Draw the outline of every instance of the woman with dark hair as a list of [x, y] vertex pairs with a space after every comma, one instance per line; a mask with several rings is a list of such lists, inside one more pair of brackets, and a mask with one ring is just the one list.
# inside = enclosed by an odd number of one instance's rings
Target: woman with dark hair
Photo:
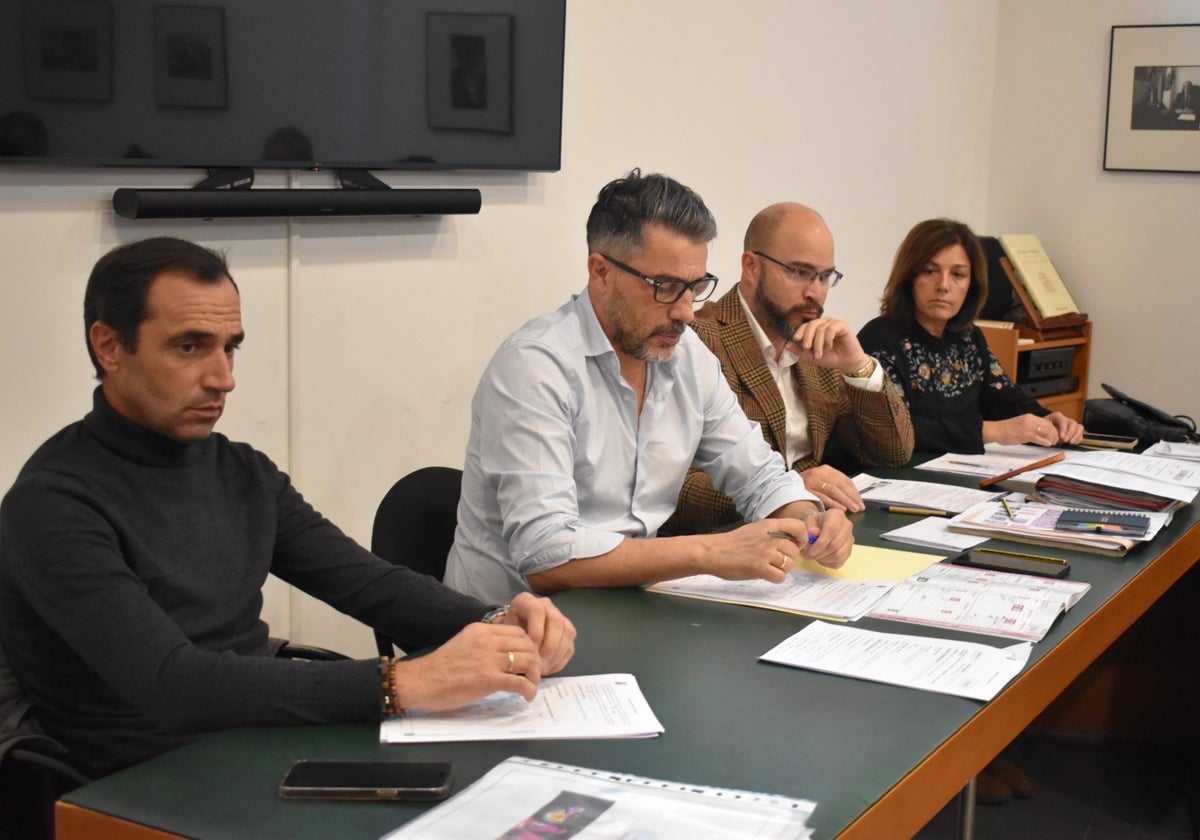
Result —
[[1084, 430], [1081, 424], [1056, 411], [1052, 413], [1022, 391], [1006, 375], [974, 322], [987, 295], [987, 266], [981, 243], [967, 225], [950, 219], [930, 219], [915, 225], [898, 249], [881, 304], [881, 316], [869, 321], [857, 335], [864, 350], [876, 358], [904, 394], [914, 423], [916, 452], [935, 453], [981, 453], [985, 443], [1057, 445], [1078, 443]]

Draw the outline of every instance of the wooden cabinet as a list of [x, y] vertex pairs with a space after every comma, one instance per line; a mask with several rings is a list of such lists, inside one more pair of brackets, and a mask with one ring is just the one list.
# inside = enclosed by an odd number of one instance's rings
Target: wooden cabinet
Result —
[[991, 350], [1008, 375], [1014, 382], [1018, 381], [1018, 371], [1020, 367], [1020, 356], [1034, 350], [1070, 347], [1076, 348], [1070, 375], [1078, 378], [1078, 387], [1072, 391], [1039, 398], [1038, 402], [1051, 411], [1057, 411], [1078, 421], [1082, 421], [1083, 406], [1087, 393], [1092, 325], [1089, 320], [1080, 326], [1078, 335], [1044, 340], [1024, 338], [1018, 328], [1006, 329], [980, 325]]

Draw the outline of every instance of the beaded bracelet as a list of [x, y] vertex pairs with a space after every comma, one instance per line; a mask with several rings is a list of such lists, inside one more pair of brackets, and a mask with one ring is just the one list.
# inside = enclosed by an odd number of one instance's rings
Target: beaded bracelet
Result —
[[378, 667], [380, 681], [381, 697], [380, 712], [381, 718], [385, 718], [403, 713], [403, 709], [399, 703], [395, 688], [394, 667], [395, 661], [392, 657], [381, 656]]

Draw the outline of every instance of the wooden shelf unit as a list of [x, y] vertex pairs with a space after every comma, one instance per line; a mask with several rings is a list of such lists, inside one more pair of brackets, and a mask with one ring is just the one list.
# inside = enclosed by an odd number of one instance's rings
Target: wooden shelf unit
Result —
[[1018, 342], [1024, 331], [1016, 327], [1010, 329], [980, 326], [991, 350], [1011, 380], [1017, 381], [1018, 362], [1020, 355], [1033, 350], [1068, 347], [1077, 347], [1070, 375], [1078, 378], [1079, 384], [1075, 390], [1038, 399], [1039, 403], [1051, 411], [1057, 411], [1078, 421], [1082, 421], [1083, 405], [1087, 395], [1092, 323], [1088, 321], [1080, 325], [1078, 336], [1040, 340], [1023, 343]]

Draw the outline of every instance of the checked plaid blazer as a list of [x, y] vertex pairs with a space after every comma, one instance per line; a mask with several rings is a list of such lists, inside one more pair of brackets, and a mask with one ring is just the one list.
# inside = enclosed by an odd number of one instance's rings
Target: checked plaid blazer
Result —
[[[845, 450], [865, 466], [899, 467], [911, 460], [914, 444], [913, 426], [902, 394], [885, 374], [881, 393], [848, 386], [838, 371], [799, 361], [792, 368], [807, 414], [812, 452], [790, 466], [800, 472], [820, 464], [830, 440], [835, 437]], [[760, 424], [765, 439], [776, 451], [784, 452], [786, 416], [784, 403], [747, 321], [735, 287], [715, 302], [706, 303], [691, 325], [708, 348], [718, 357], [728, 382], [748, 417]], [[676, 534], [703, 533], [733, 522], [739, 517], [731, 499], [715, 489], [705, 472], [692, 468], [685, 479], [675, 514], [664, 524], [663, 531]]]

